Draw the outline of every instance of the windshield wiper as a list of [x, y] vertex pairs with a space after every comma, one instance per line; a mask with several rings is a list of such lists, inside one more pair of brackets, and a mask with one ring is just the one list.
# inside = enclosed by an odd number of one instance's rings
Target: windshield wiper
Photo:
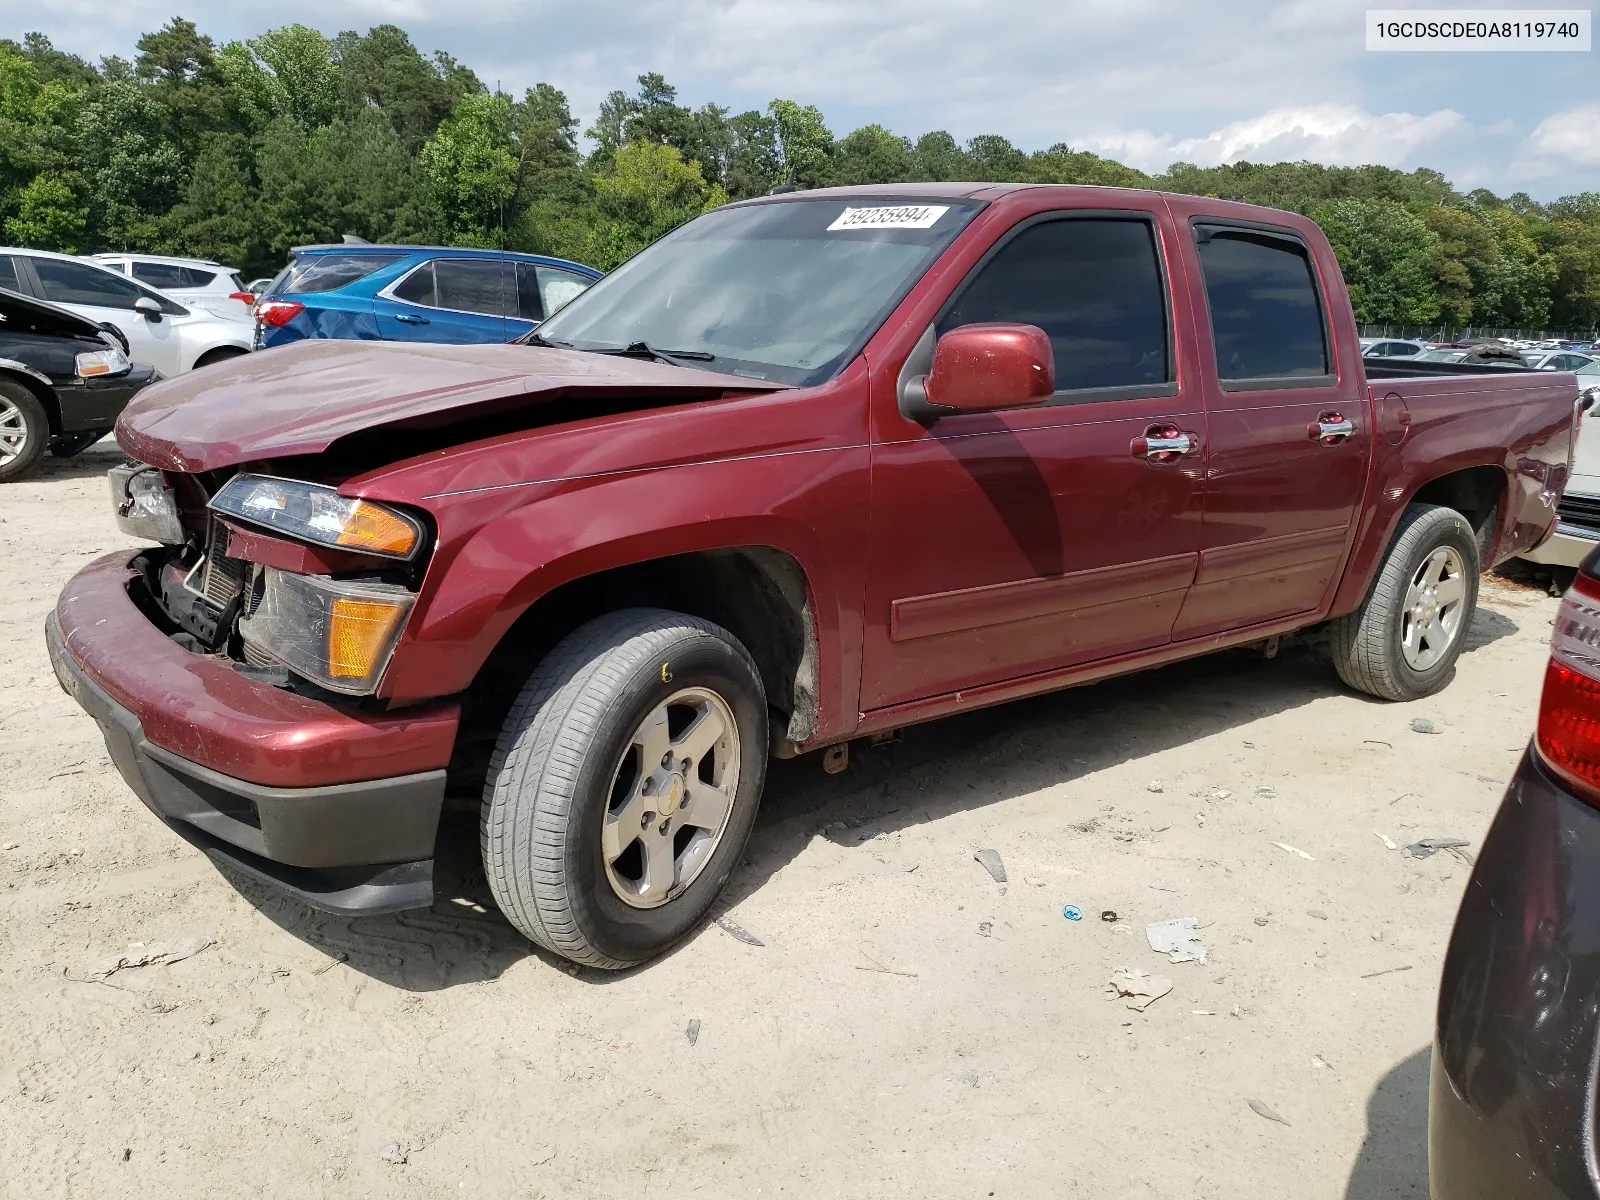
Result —
[[707, 352], [695, 350], [662, 350], [653, 347], [643, 340], [633, 342], [623, 347], [593, 347], [585, 348], [592, 352], [617, 356], [649, 358], [672, 365], [682, 365], [677, 360], [704, 362], [715, 361], [717, 356]]
[[570, 344], [545, 338], [539, 333], [537, 329], [533, 329], [513, 340], [513, 344], [536, 345], [559, 348], [570, 348]]

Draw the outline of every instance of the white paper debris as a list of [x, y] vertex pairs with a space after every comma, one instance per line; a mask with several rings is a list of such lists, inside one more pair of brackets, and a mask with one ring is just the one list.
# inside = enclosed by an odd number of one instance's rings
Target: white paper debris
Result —
[[1197, 918], [1183, 917], [1148, 924], [1146, 929], [1149, 945], [1155, 952], [1167, 955], [1172, 963], [1198, 962], [1203, 964], [1206, 960], [1206, 949], [1196, 936]]

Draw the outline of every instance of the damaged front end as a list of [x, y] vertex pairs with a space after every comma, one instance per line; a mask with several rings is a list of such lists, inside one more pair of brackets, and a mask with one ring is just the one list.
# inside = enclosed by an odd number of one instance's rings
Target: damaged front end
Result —
[[328, 484], [248, 472], [197, 475], [166, 472], [131, 462], [111, 471], [112, 500], [123, 532], [162, 543], [136, 559], [135, 603], [175, 642], [190, 652], [227, 658], [239, 674], [302, 694], [349, 699], [375, 695], [415, 601], [432, 534], [424, 517], [390, 506], [344, 496]]

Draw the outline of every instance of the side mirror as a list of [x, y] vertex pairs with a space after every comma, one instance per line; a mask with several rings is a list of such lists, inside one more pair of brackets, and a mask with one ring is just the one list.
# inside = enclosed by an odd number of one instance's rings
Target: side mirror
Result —
[[152, 322], [159, 322], [162, 317], [162, 308], [158, 302], [147, 296], [142, 296], [135, 301], [134, 309]]
[[1037, 326], [1008, 323], [978, 323], [954, 328], [938, 340], [925, 386], [928, 403], [965, 412], [983, 412], [1036, 405], [1048, 400], [1055, 392], [1055, 369], [1052, 346], [1047, 334]]

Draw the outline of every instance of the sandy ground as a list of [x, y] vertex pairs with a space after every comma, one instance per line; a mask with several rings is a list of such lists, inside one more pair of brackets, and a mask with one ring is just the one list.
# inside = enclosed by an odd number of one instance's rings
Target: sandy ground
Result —
[[[42, 618], [76, 567], [118, 543], [101, 473], [117, 456], [110, 442], [0, 491], [0, 729], [0, 1194], [10, 1197], [472, 1196], [1217, 1197], [1425, 1197], [1428, 1042], [1440, 958], [1467, 869], [1445, 852], [1419, 862], [1384, 846], [1438, 834], [1480, 839], [1532, 726], [1554, 600], [1490, 580], [1453, 686], [1420, 705], [1388, 705], [1350, 694], [1308, 652], [1222, 656], [911, 731], [900, 745], [858, 753], [848, 774], [826, 777], [815, 757], [777, 765], [748, 858], [725, 896], [727, 914], [766, 944], [752, 948], [712, 925], [661, 962], [624, 974], [577, 972], [535, 952], [488, 907], [468, 867], [436, 911], [360, 921], [332, 919], [225, 877], [145, 812], [111, 767], [94, 726], [56, 686], [43, 648]], [[77, 982], [87, 964], [129, 946], [188, 936], [215, 943], [189, 959]], [[1147, 921], [1195, 916], [1209, 959], [1173, 966], [1146, 946]], [[1169, 976], [1174, 990], [1141, 1013], [1107, 996], [1108, 978], [1123, 965]], [[1000, 853], [1011, 881], [997, 886], [972, 856], [981, 847]], [[471, 827], [450, 831], [450, 855], [471, 863]], [[1431, 718], [1437, 737], [1411, 731], [1414, 716]], [[1256, 1115], [1253, 1097], [1286, 1123]]]

